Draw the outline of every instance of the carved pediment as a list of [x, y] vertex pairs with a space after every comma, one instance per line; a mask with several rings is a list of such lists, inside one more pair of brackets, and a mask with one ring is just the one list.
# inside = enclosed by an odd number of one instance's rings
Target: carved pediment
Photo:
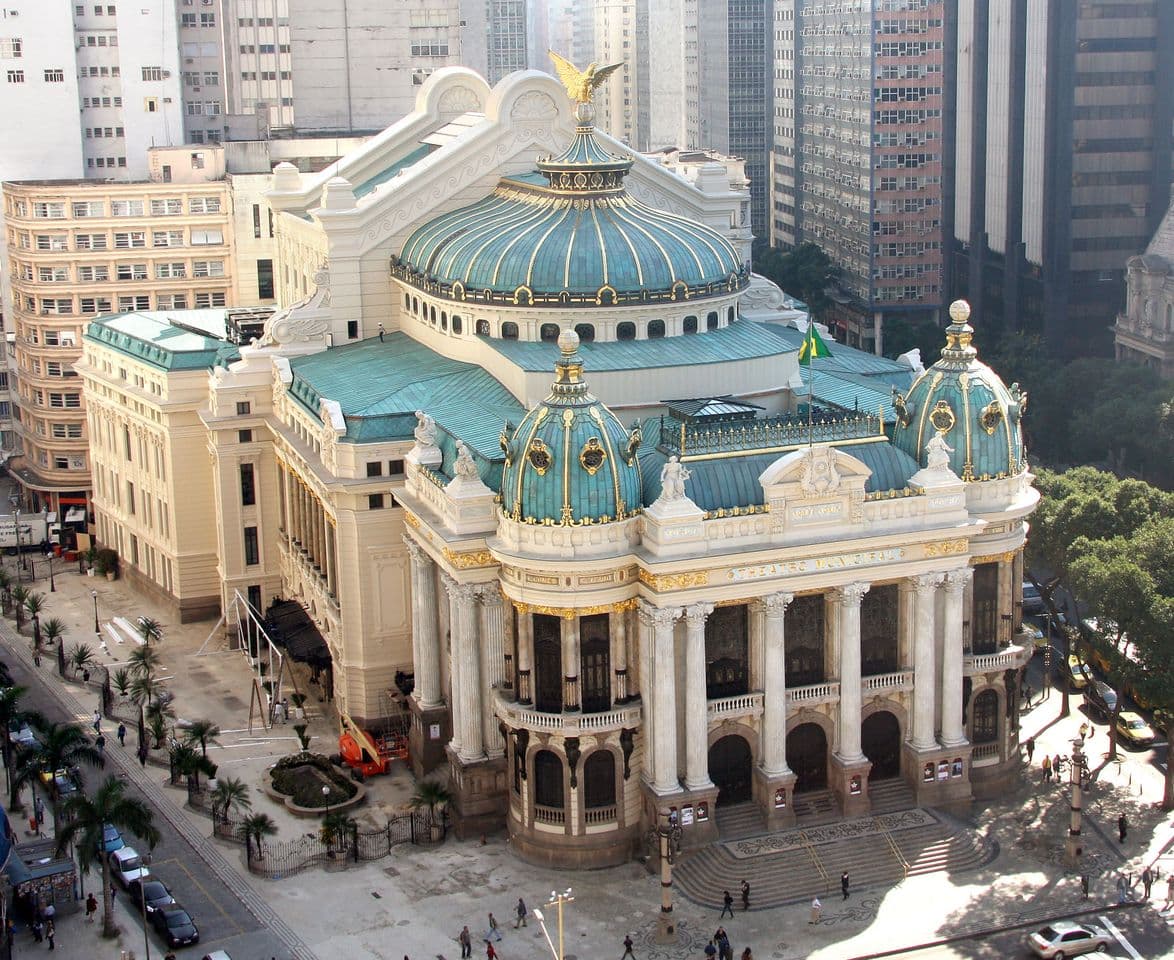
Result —
[[861, 523], [865, 484], [871, 474], [870, 467], [848, 454], [825, 445], [817, 445], [784, 455], [769, 466], [759, 477], [772, 518], [772, 529], [777, 532], [788, 529], [830, 524], [854, 524]]

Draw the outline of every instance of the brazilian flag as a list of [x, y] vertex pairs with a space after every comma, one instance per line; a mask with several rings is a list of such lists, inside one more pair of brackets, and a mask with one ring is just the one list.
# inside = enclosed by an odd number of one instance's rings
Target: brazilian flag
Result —
[[809, 366], [814, 358], [831, 357], [831, 352], [819, 335], [814, 322], [809, 321], [806, 335], [798, 353], [798, 363], [803, 366]]

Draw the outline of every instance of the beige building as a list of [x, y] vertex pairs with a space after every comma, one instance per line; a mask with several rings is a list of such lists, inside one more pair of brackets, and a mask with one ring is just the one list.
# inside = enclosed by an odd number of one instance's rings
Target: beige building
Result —
[[1129, 258], [1126, 269], [1127, 293], [1125, 309], [1118, 315], [1114, 329], [1117, 360], [1144, 365], [1156, 370], [1165, 378], [1174, 378], [1174, 200], [1144, 254]]
[[234, 273], [230, 255], [232, 233], [222, 151], [207, 146], [151, 150], [149, 159], [150, 181], [129, 183], [94, 181], [20, 181], [2, 185], [13, 310], [9, 321], [14, 398], [20, 412], [12, 471], [23, 487], [28, 507], [60, 511], [63, 506], [84, 505], [91, 483], [85, 408], [74, 365], [81, 355], [81, 334], [88, 319], [115, 312], [225, 307], [234, 301]]

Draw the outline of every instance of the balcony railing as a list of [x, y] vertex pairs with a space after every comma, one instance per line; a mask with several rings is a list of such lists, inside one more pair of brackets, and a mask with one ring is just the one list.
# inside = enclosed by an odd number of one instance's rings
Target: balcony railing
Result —
[[899, 671], [895, 672], [865, 676], [861, 679], [863, 692], [870, 693], [888, 692], [906, 690], [912, 690], [914, 682], [914, 671]]
[[611, 805], [606, 807], [590, 808], [585, 808], [585, 825], [593, 825], [611, 823], [616, 822], [618, 818], [616, 805]]
[[796, 687], [788, 687], [787, 692], [787, 701], [788, 705], [800, 703], [809, 704], [814, 704], [834, 702], [839, 699], [840, 691], [840, 684], [838, 680]]
[[707, 705], [709, 720], [731, 719], [739, 717], [756, 716], [762, 714], [764, 694], [759, 691], [730, 697], [709, 700]]
[[985, 760], [998, 759], [999, 755], [999, 747], [998, 743], [988, 743], [984, 744], [977, 744], [973, 746], [971, 755], [972, 763]]
[[641, 718], [642, 705], [638, 703], [599, 713], [547, 713], [523, 707], [498, 695], [496, 700], [495, 711], [497, 716], [511, 726], [560, 734], [566, 736], [576, 736], [584, 732], [602, 732], [638, 726]]
[[565, 809], [540, 805], [535, 804], [535, 821], [537, 822], [558, 825], [564, 825], [566, 817]]
[[977, 674], [1018, 668], [1030, 661], [1033, 649], [1031, 645], [1011, 645], [995, 653], [971, 655], [964, 656], [963, 675], [970, 676]]

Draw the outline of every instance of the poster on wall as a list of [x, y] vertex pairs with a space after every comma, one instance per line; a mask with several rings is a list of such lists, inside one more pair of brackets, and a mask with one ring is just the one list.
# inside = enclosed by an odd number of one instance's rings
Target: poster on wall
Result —
[[937, 780], [942, 781], [949, 779], [949, 765], [948, 761], [943, 760], [938, 762], [937, 775]]
[[438, 723], [433, 723], [429, 725], [429, 738], [432, 740], [439, 740], [441, 737], [441, 725]]
[[681, 810], [680, 817], [681, 826], [689, 826], [693, 824], [694, 820], [694, 808], [690, 805], [684, 805]]

